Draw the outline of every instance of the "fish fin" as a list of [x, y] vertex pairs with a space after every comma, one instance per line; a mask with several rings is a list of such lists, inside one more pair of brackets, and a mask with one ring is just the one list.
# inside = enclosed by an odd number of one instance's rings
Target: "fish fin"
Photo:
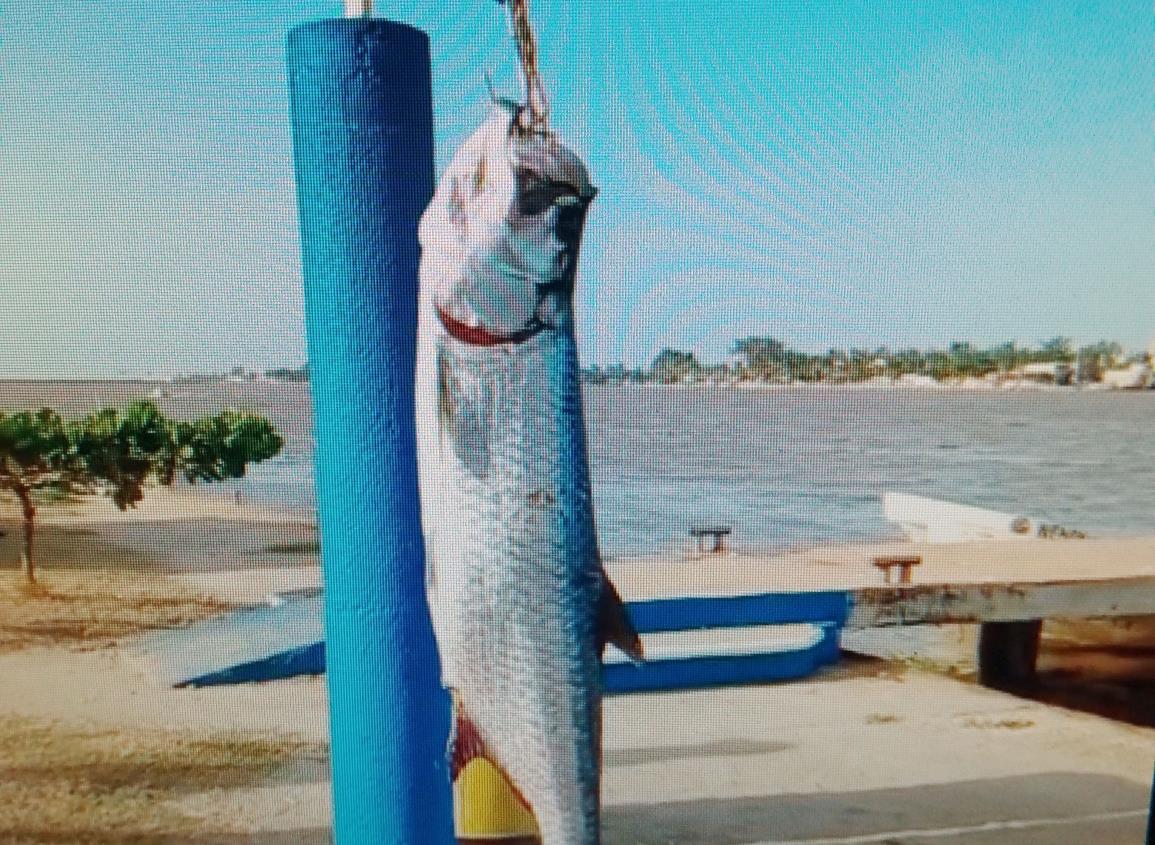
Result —
[[450, 739], [450, 761], [451, 779], [456, 780], [463, 769], [475, 759], [480, 758], [491, 759], [485, 744], [476, 726], [470, 719], [462, 707], [458, 705], [456, 709], [453, 730]]
[[599, 644], [603, 651], [607, 643], [613, 644], [628, 656], [636, 663], [644, 661], [644, 650], [639, 636], [630, 618], [629, 613], [620, 595], [608, 576], [603, 571], [602, 576], [603, 586], [599, 606], [598, 626]]
[[513, 795], [524, 808], [532, 813], [531, 805], [504, 767], [498, 762], [490, 751], [475, 723], [471, 719], [458, 698], [454, 694], [455, 714], [453, 729], [450, 739], [450, 764], [451, 780], [456, 781], [463, 770], [472, 762], [478, 759], [483, 759], [493, 766], [509, 786]]
[[476, 477], [483, 478], [488, 475], [489, 463], [489, 448], [486, 435], [489, 412], [487, 405], [488, 397], [483, 395], [467, 396], [453, 370], [452, 363], [443, 351], [438, 354], [437, 371], [438, 416], [441, 437], [448, 440], [459, 461]]

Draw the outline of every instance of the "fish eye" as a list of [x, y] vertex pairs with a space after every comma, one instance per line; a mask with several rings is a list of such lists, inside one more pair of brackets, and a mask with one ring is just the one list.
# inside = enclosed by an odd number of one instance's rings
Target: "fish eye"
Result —
[[579, 193], [574, 187], [566, 183], [551, 180], [528, 168], [517, 170], [518, 196], [519, 212], [525, 216], [537, 216], [556, 204], [568, 206], [576, 204], [580, 201]]

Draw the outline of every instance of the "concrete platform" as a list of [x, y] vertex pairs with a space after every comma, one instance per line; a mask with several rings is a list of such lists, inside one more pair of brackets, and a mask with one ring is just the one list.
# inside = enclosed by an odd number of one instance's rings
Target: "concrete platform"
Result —
[[184, 628], [156, 631], [135, 639], [126, 645], [126, 650], [137, 658], [157, 681], [174, 686], [197, 686], [274, 680], [321, 672], [324, 666], [322, 597], [314, 596], [297, 599], [290, 605], [266, 605], [249, 608]]
[[[720, 659], [694, 651], [696, 635], [685, 637], [681, 657], [639, 668], [608, 665], [606, 689], [621, 692], [799, 678], [837, 657], [837, 628], [856, 630], [931, 623], [982, 623], [990, 641], [980, 666], [986, 683], [1006, 687], [1033, 674], [1040, 619], [1133, 616], [1155, 613], [1155, 537], [1128, 538], [1065, 540], [1015, 538], [950, 544], [907, 543], [833, 547], [772, 556], [731, 553], [641, 557], [613, 561], [607, 566], [642, 634], [703, 628], [749, 628], [774, 624], [815, 623], [828, 641], [810, 648], [761, 649], [762, 662], [730, 656]], [[169, 683], [198, 685], [265, 680], [324, 671], [320, 596], [311, 594], [282, 608], [246, 612], [188, 630], [161, 633], [138, 648]], [[870, 561], [881, 553], [921, 559], [907, 583], [891, 585]], [[275, 569], [258, 575], [215, 576], [234, 595], [274, 584]], [[291, 588], [308, 593], [313, 583], [302, 583], [298, 570]], [[200, 588], [223, 586], [196, 575]], [[674, 665], [705, 656], [712, 658], [692, 666]]]
[[[731, 553], [716, 555], [653, 555], [614, 560], [608, 568], [623, 597], [630, 601], [678, 596], [723, 596], [802, 592], [845, 591], [850, 597], [850, 614], [845, 626], [852, 629], [924, 623], [1010, 621], [1044, 618], [1142, 615], [1155, 612], [1155, 536], [1073, 540], [1017, 539], [972, 541], [954, 544], [898, 543], [827, 547], [773, 555]], [[882, 573], [871, 564], [871, 557], [884, 554], [921, 555], [923, 563], [913, 569], [911, 584], [886, 585]]]

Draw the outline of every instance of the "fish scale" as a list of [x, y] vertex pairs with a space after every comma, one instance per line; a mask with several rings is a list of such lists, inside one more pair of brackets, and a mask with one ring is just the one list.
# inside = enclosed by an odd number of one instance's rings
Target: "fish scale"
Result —
[[597, 546], [572, 310], [577, 253], [587, 205], [594, 192], [582, 163], [549, 132], [521, 128], [516, 108], [497, 111], [464, 143], [444, 175], [421, 224], [422, 257], [417, 380], [418, 450], [429, 600], [446, 686], [452, 690], [458, 717], [458, 755], [481, 754], [500, 767], [533, 813], [546, 845], [596, 845], [599, 841], [601, 706], [601, 646], [610, 639], [637, 656], [641, 650], [615, 591], [604, 575]]

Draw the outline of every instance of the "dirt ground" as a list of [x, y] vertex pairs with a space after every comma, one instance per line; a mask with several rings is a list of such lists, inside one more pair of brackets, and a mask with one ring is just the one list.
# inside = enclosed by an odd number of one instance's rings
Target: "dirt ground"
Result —
[[1144, 727], [1155, 727], [1155, 616], [1105, 620], [1057, 620], [1044, 623], [1038, 666], [1038, 682], [1035, 688], [1024, 693], [1035, 700], [1094, 714]]
[[[1047, 620], [1042, 628], [1036, 684], [1015, 690], [1019, 697], [1104, 717], [1142, 727], [1155, 727], [1155, 617], [1120, 618], [1107, 620]], [[976, 654], [979, 628], [975, 625], [945, 625], [882, 629], [843, 634], [843, 646], [859, 654], [870, 655], [900, 665], [946, 675], [968, 683], [977, 683]]]
[[32, 647], [55, 646], [86, 650], [114, 647], [118, 641], [137, 633], [158, 628], [182, 626], [226, 611], [230, 605], [217, 599], [197, 595], [189, 590], [160, 579], [145, 579], [119, 570], [95, 570], [51, 572], [34, 585], [25, 584], [18, 573], [5, 572], [0, 579], [0, 653]]
[[322, 749], [283, 738], [173, 731], [118, 730], [0, 715], [0, 837], [3, 843], [126, 843], [224, 842], [247, 832], [228, 818], [208, 819], [182, 811], [178, 800], [186, 794], [248, 786], [264, 781], [303, 755], [324, 753]]
[[[225, 612], [234, 605], [166, 576], [175, 556], [185, 561], [213, 555], [212, 531], [201, 544], [155, 543], [170, 511], [185, 505], [184, 498], [159, 494], [142, 513], [122, 515], [102, 501], [75, 503], [51, 511], [37, 531], [38, 584], [28, 586], [16, 568], [19, 524], [6, 520], [0, 527], [0, 656], [12, 658], [0, 682], [0, 843], [222, 843], [248, 841], [251, 828], [242, 816], [198, 812], [196, 804], [203, 796], [254, 788], [281, 781], [303, 768], [325, 769], [328, 751], [323, 743], [273, 729], [229, 729], [173, 717], [172, 724], [142, 725], [133, 710], [131, 698], [108, 709], [101, 718], [98, 698], [108, 702], [112, 696], [93, 693], [102, 682], [145, 685], [144, 679], [110, 676], [107, 661], [119, 661], [117, 645], [143, 631], [184, 625]], [[224, 503], [211, 503], [192, 513], [222, 525], [235, 516]], [[51, 676], [53, 666], [65, 666], [60, 686], [40, 693], [29, 678]], [[266, 514], [244, 514], [258, 526], [267, 526]], [[110, 542], [109, 534], [126, 533], [130, 542]], [[28, 657], [29, 674], [12, 670]]]

